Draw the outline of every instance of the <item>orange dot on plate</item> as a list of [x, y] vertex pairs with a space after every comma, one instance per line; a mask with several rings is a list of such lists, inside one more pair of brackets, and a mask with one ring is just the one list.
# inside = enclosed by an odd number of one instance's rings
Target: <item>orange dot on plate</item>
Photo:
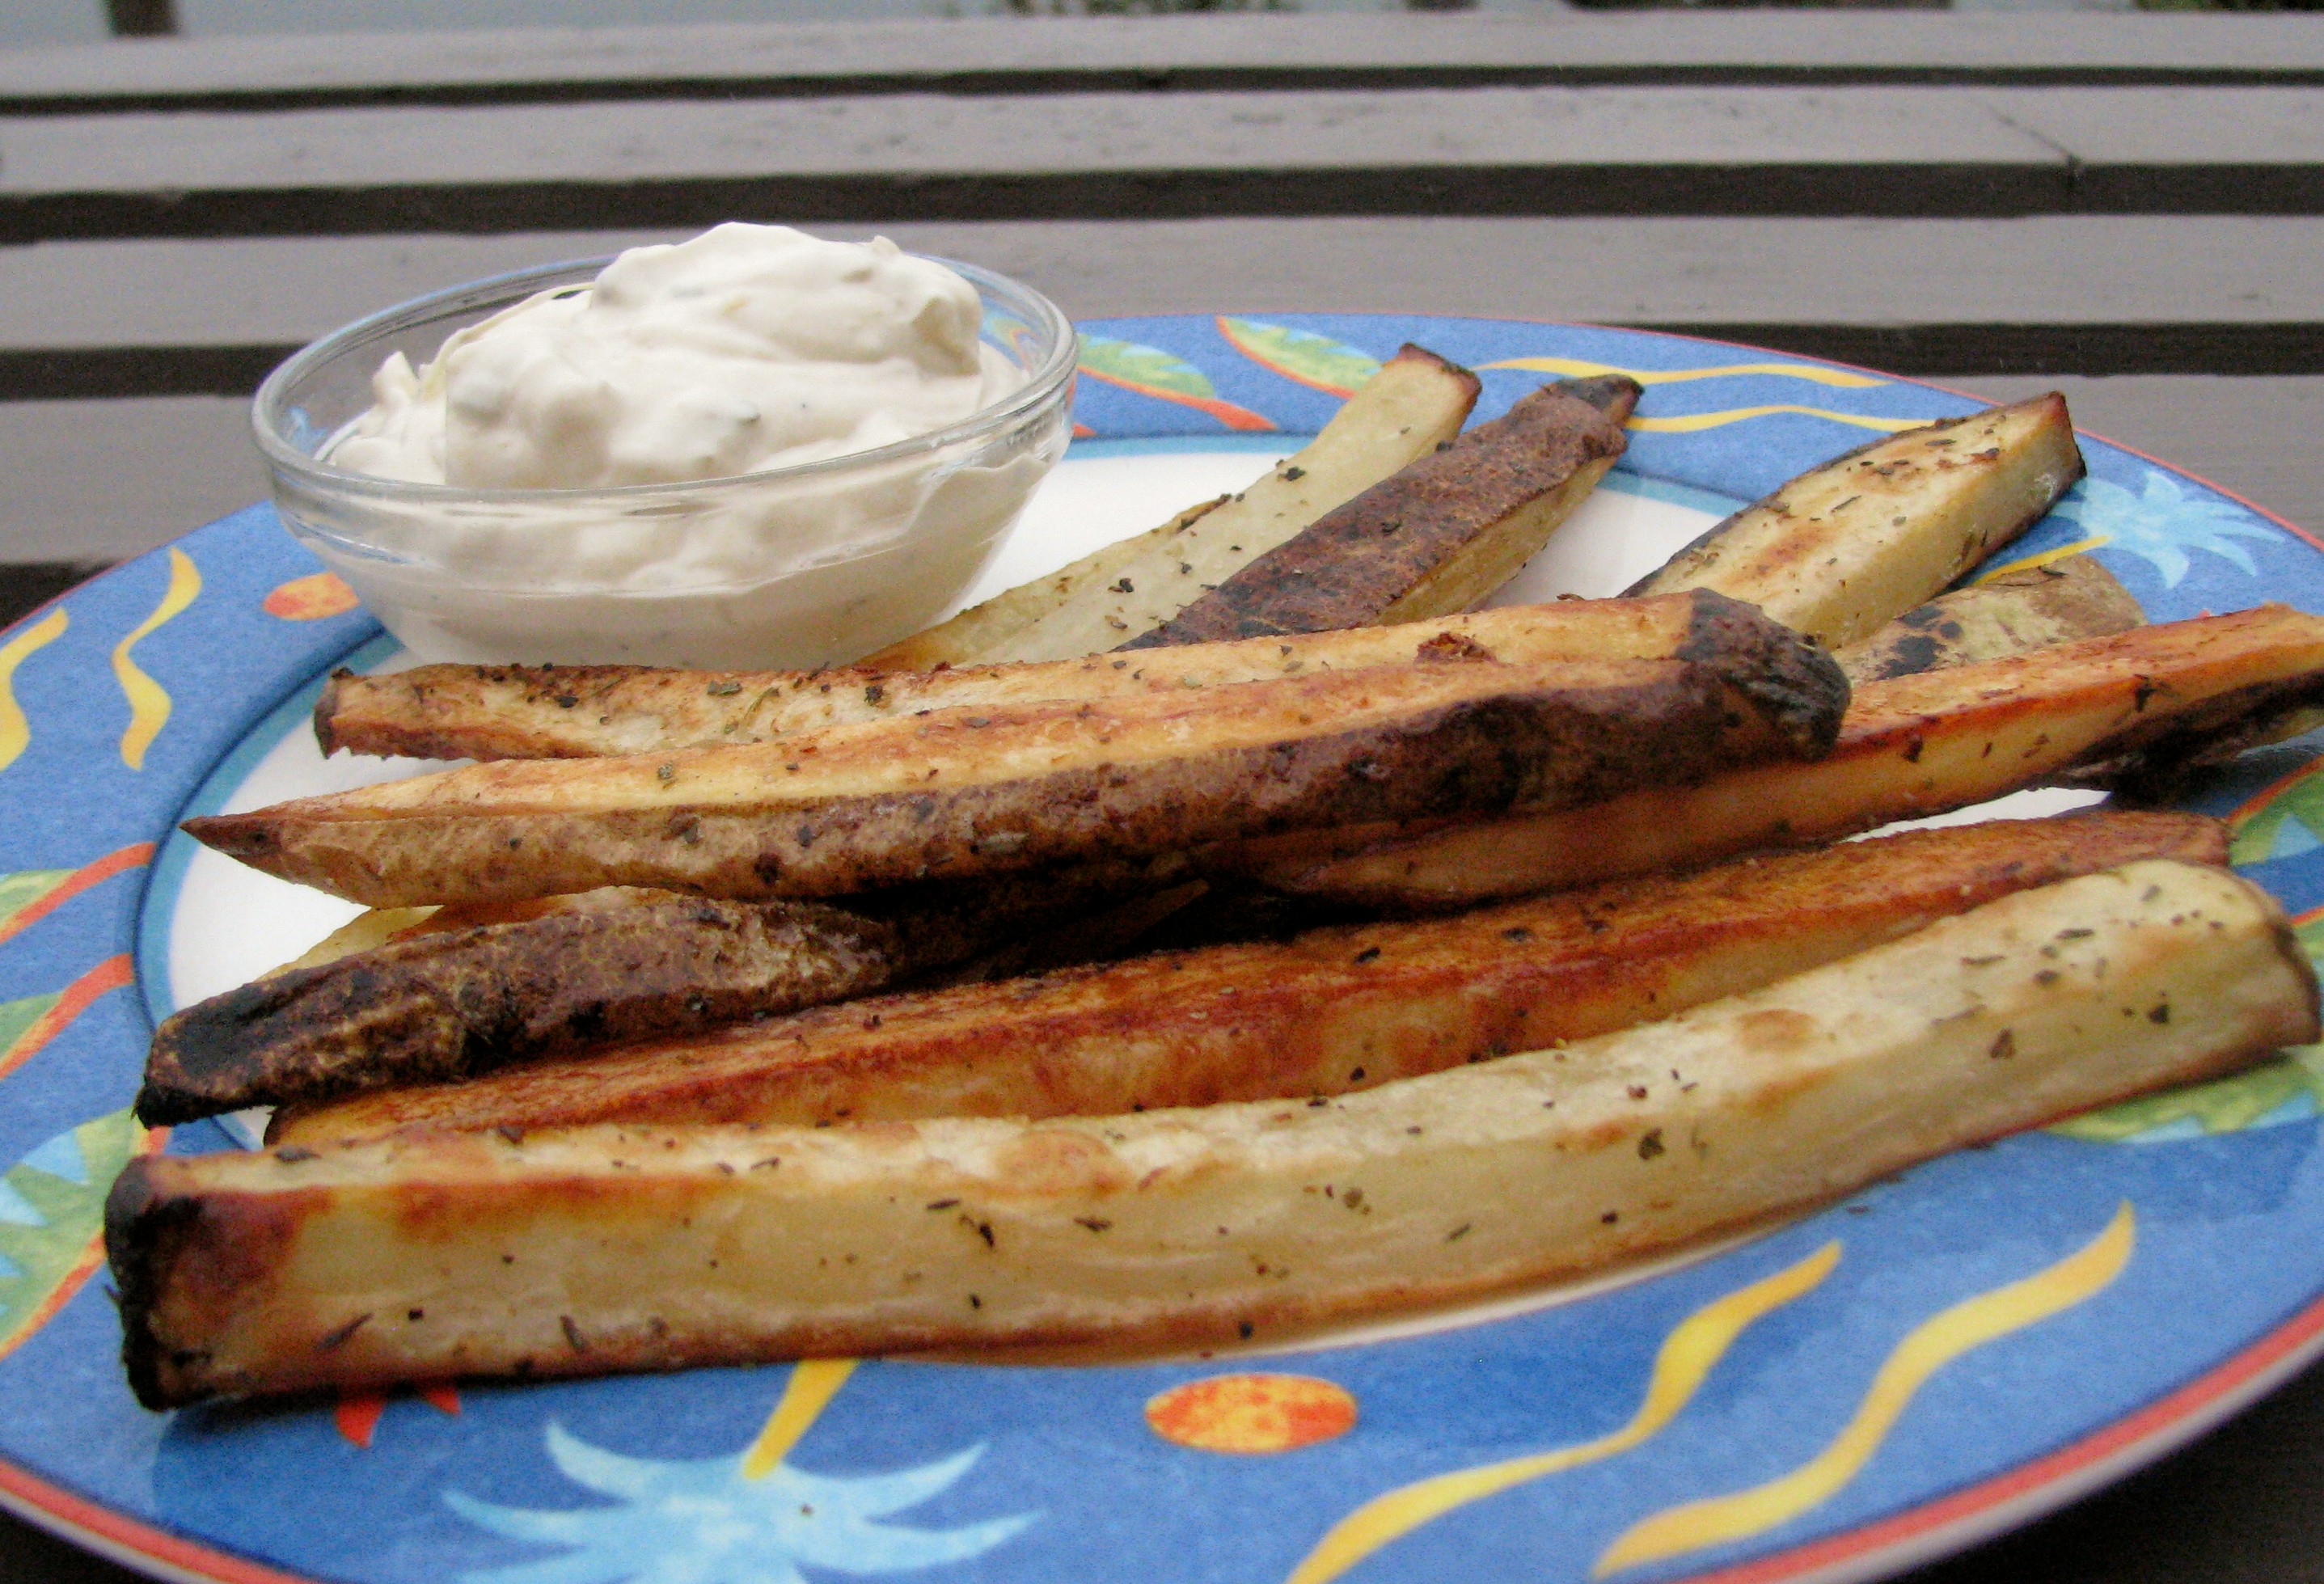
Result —
[[322, 572], [290, 580], [274, 588], [263, 600], [262, 607], [268, 614], [289, 621], [311, 621], [337, 615], [353, 609], [360, 603], [355, 591], [336, 574]]
[[1291, 1450], [1335, 1438], [1351, 1429], [1357, 1419], [1357, 1404], [1351, 1394], [1334, 1383], [1305, 1376], [1254, 1373], [1224, 1375], [1185, 1383], [1152, 1397], [1144, 1412], [1149, 1427], [1164, 1440], [1196, 1450], [1236, 1453], [1271, 1453]]

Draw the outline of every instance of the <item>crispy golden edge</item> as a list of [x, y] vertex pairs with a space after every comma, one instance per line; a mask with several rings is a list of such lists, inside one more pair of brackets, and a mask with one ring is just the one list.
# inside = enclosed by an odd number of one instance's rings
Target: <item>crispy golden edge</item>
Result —
[[2227, 852], [2223, 823], [2197, 815], [2102, 813], [2061, 820], [2010, 821], [1903, 834], [1803, 853], [1733, 862], [1693, 875], [1622, 881], [1422, 922], [1330, 926], [1291, 939], [1176, 952], [1039, 978], [879, 997], [687, 1039], [658, 1041], [530, 1064], [466, 1082], [396, 1089], [278, 1116], [267, 1141], [315, 1147], [412, 1127], [525, 1129], [607, 1122], [818, 1125], [933, 1117], [1099, 1114], [1350, 1091], [1514, 1051], [1597, 1036], [1803, 972], [2015, 891], [2150, 857], [2223, 865]]
[[124, 1318], [124, 1358], [140, 1400], [161, 1407], [216, 1395], [478, 1374], [562, 1375], [932, 1346], [1075, 1340], [1208, 1343], [1376, 1310], [1470, 1296], [1647, 1252], [1844, 1191], [1938, 1153], [2167, 1084], [2212, 1075], [2317, 1034], [2315, 977], [2277, 905], [2249, 882], [2212, 868], [2147, 861], [2006, 898], [1864, 953], [1647, 1027], [1306, 1105], [1276, 1102], [1035, 1122], [965, 1119], [828, 1128], [589, 1128], [525, 1135], [419, 1133], [332, 1149], [139, 1159], [108, 1201], [106, 1239]]
[[2270, 604], [2246, 612], [2154, 625], [1985, 663], [1871, 683], [1857, 691], [1833, 753], [1814, 764], [1741, 768], [1693, 787], [1642, 788], [1591, 808], [1400, 833], [1385, 825], [1232, 844], [1205, 856], [1213, 871], [1257, 877], [1279, 889], [1374, 907], [1445, 907], [1506, 895], [1714, 861], [1729, 853], [1833, 840], [1897, 820], [1943, 813], [2062, 776], [2085, 763], [2121, 760], [2187, 729], [2213, 733], [2254, 713], [2273, 713], [2324, 686], [2324, 619]]
[[[1552, 384], [1520, 401], [1508, 411], [1412, 464], [1252, 561], [1160, 626], [1120, 646], [1127, 650], [1351, 628], [1383, 620], [1426, 618], [1463, 610], [1501, 580], [1473, 588], [1472, 557], [1511, 572], [1534, 552], [1626, 447], [1621, 421], [1634, 406], [1639, 387], [1627, 381], [1579, 390]], [[1610, 412], [1586, 398], [1602, 392]], [[1457, 591], [1458, 603], [1436, 603]]]

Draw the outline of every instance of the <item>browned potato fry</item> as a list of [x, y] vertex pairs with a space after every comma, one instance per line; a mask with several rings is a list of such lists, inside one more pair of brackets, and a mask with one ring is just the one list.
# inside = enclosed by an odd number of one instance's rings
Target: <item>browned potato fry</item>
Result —
[[1467, 610], [1507, 582], [1593, 488], [1627, 447], [1623, 428], [1641, 388], [1619, 376], [1550, 385], [1379, 483], [1202, 594], [1171, 620], [1119, 647], [1135, 649], [1422, 620]]
[[1705, 586], [1758, 605], [1770, 615], [1837, 649], [1867, 640], [1895, 618], [1930, 599], [2043, 516], [2085, 471], [2063, 399], [2057, 393], [1898, 433], [1811, 471], [1719, 525], [1628, 592], [1637, 595]]
[[902, 673], [837, 668], [816, 671], [706, 672], [632, 667], [429, 667], [378, 677], [336, 674], [317, 704], [316, 728], [324, 751], [466, 759], [603, 757], [766, 741], [836, 725], [912, 716], [929, 710], [1102, 699], [1399, 663], [1479, 646], [1503, 661], [1660, 658], [1720, 644], [1739, 622], [1767, 625], [1725, 597], [1703, 591], [1643, 600], [1568, 601], [1476, 612], [1425, 622], [1182, 647], [1167, 655], [1094, 658]]
[[1406, 346], [1357, 391], [1310, 444], [1238, 495], [1182, 514], [1167, 525], [1102, 550], [864, 658], [865, 668], [908, 670], [953, 665], [1077, 658], [1107, 649], [1173, 617], [1206, 585], [1222, 583], [1240, 568], [1460, 432], [1480, 390], [1476, 375], [1419, 347]]
[[1040, 978], [881, 997], [698, 1036], [533, 1063], [467, 1082], [383, 1091], [278, 1116], [268, 1142], [314, 1146], [418, 1126], [464, 1129], [562, 1127], [600, 1122], [825, 1124], [936, 1117], [1096, 1114], [1351, 1091], [1501, 1054], [1608, 1033], [1831, 962], [2010, 892], [2149, 857], [2225, 863], [2226, 829], [2218, 820], [2181, 814], [2107, 814], [1929, 831], [1726, 865], [1690, 876], [1622, 881], [1442, 918], [1317, 929], [1296, 939], [1165, 953]]
[[866, 994], [914, 972], [959, 962], [1043, 924], [1182, 880], [1183, 862], [1165, 861], [1070, 868], [960, 888], [908, 887], [838, 907], [797, 902], [734, 902], [618, 887], [495, 909], [502, 918], [459, 927], [460, 908], [445, 908], [396, 938], [310, 966], [290, 968], [175, 1013], [156, 1029], [135, 1110], [147, 1125], [173, 1124], [244, 1107], [320, 1101], [390, 1085], [470, 1078], [522, 1057], [619, 1040], [687, 1032]]
[[2086, 554], [2002, 575], [1941, 596], [1899, 617], [1863, 643], [1835, 652], [1852, 685], [2002, 658], [2043, 647], [2123, 631], [2144, 624], [2144, 614], [2134, 596], [2093, 557]]
[[550, 1376], [982, 1343], [1094, 1340], [1211, 1345], [1359, 1312], [1444, 1302], [1603, 1265], [1824, 1200], [1936, 1154], [2164, 1085], [2227, 1072], [2279, 1045], [2317, 1038], [2315, 977], [2277, 906], [2255, 886], [2212, 867], [2148, 861], [2010, 896], [1852, 957], [1652, 1025], [1307, 1104], [1276, 1101], [1085, 1119], [951, 1119], [828, 1128], [595, 1128], [516, 1135], [421, 1130], [345, 1147], [134, 1160], [109, 1197], [106, 1231], [134, 1390], [157, 1409], [219, 1395], [486, 1375]]
[[2086, 762], [2117, 760], [2177, 731], [2209, 735], [2254, 714], [2277, 714], [2324, 689], [2324, 619], [2273, 604], [2249, 611], [2143, 628], [1994, 661], [1868, 684], [1856, 694], [1835, 752], [1815, 764], [1773, 765], [1729, 772], [1695, 786], [1647, 787], [1591, 807], [1398, 834], [1391, 830], [1312, 833], [1230, 847], [1208, 860], [1220, 870], [1257, 875], [1277, 888], [1377, 906], [1438, 907], [1712, 861], [1738, 852], [1830, 841], [1888, 823], [1955, 809], [2054, 778]]
[[771, 744], [625, 759], [497, 762], [187, 824], [197, 838], [269, 871], [378, 907], [494, 900], [632, 884], [742, 898], [835, 896], [914, 880], [968, 878], [1099, 858], [1134, 857], [1302, 826], [1595, 801], [1625, 786], [1692, 781], [1724, 765], [1818, 749], [1836, 729], [1845, 686], [1829, 656], [1752, 613], [1738, 612], [1684, 659], [1502, 664], [1475, 646], [1454, 646], [1443, 663], [1415, 663], [1116, 699], [963, 711], [828, 729]]

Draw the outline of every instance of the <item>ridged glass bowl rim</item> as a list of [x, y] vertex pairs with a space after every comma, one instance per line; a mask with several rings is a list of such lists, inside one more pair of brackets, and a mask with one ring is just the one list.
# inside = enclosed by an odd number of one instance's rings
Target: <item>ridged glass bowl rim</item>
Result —
[[1072, 376], [1079, 355], [1076, 336], [1065, 312], [1043, 294], [995, 271], [936, 255], [912, 254], [954, 271], [978, 290], [981, 301], [1020, 320], [1040, 338], [1038, 358], [1023, 388], [947, 428], [885, 446], [795, 465], [696, 481], [569, 489], [484, 489], [386, 479], [333, 466], [296, 448], [283, 435], [289, 392], [316, 370], [365, 342], [497, 299], [514, 301], [558, 286], [587, 284], [613, 260], [610, 254], [533, 267], [481, 279], [406, 301], [359, 319], [308, 345], [272, 370], [254, 398], [251, 422], [256, 443], [270, 466], [308, 490], [412, 504], [575, 504], [601, 500], [632, 511], [662, 500], [697, 499], [706, 492], [747, 488], [756, 490], [791, 480], [816, 481], [947, 449], [1004, 431], [1051, 404]]

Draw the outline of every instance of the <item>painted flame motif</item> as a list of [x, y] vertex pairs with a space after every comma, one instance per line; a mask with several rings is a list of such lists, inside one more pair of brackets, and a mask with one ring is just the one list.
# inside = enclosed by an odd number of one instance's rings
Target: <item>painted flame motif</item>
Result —
[[187, 609], [198, 595], [203, 583], [194, 562], [180, 549], [173, 547], [168, 551], [171, 574], [163, 598], [150, 615], [115, 645], [111, 657], [114, 672], [131, 709], [131, 721], [121, 740], [120, 753], [125, 766], [141, 771], [146, 753], [169, 720], [172, 706], [170, 694], [137, 666], [131, 655], [134, 646]]
[[1842, 1489], [1870, 1460], [1921, 1386], [1943, 1366], [1961, 1355], [2083, 1303], [2107, 1286], [2128, 1263], [2135, 1243], [2135, 1211], [2126, 1201], [2101, 1234], [2078, 1251], [2035, 1275], [1954, 1304], [1913, 1329], [1885, 1360], [1850, 1421], [1822, 1451], [1793, 1472], [1749, 1489], [1682, 1505], [1650, 1516], [1627, 1529], [1599, 1559], [1592, 1578], [1757, 1535], [1812, 1509]]
[[60, 605], [37, 622], [28, 626], [0, 647], [0, 769], [4, 769], [23, 753], [31, 740], [29, 723], [13, 692], [13, 676], [24, 659], [68, 631], [69, 614]]
[[337, 575], [327, 570], [290, 580], [275, 587], [262, 600], [262, 611], [281, 620], [299, 622], [325, 619], [355, 609], [360, 602], [354, 589]]
[[1508, 369], [1555, 373], [1573, 379], [1613, 373], [1624, 375], [1647, 386], [1731, 376], [1765, 375], [1796, 378], [1830, 387], [1860, 389], [1886, 385], [1890, 381], [1850, 371], [1789, 362], [1760, 362], [1676, 370], [1637, 369], [1558, 357], [1535, 355], [1480, 364], [1485, 371]]
[[156, 845], [149, 842], [127, 845], [73, 870], [25, 870], [0, 876], [0, 943], [5, 943], [78, 896], [115, 875], [143, 866], [151, 861]]
[[130, 956], [122, 954], [106, 959], [83, 972], [61, 991], [0, 1002], [0, 1079], [14, 1073], [73, 1022], [102, 995], [132, 983], [135, 975]]
[[1838, 1264], [1842, 1246], [1834, 1241], [1782, 1271], [1720, 1297], [1690, 1315], [1669, 1333], [1657, 1353], [1641, 1405], [1627, 1425], [1603, 1437], [1545, 1452], [1443, 1474], [1393, 1490], [1368, 1503], [1335, 1525], [1290, 1574], [1286, 1584], [1325, 1584], [1390, 1543], [1451, 1511], [1533, 1479], [1617, 1455], [1644, 1443], [1679, 1414], [1741, 1333], [1759, 1319], [1817, 1287]]

